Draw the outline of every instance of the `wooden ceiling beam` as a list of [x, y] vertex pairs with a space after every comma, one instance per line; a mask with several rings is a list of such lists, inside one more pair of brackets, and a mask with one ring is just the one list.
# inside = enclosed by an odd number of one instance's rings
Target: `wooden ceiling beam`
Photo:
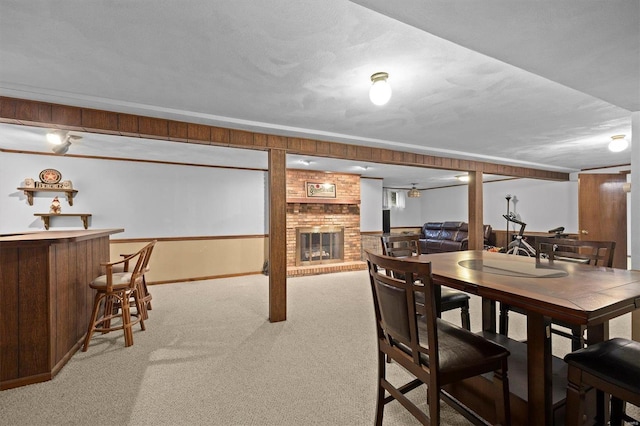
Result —
[[262, 149], [275, 148], [284, 149], [287, 153], [322, 157], [389, 164], [471, 172], [479, 171], [483, 173], [515, 177], [562, 181], [569, 181], [569, 174], [561, 172], [436, 156], [327, 141], [282, 136], [151, 117], [64, 105], [0, 96], [0, 122], [79, 131], [166, 140], [182, 143], [190, 143], [243, 148]]

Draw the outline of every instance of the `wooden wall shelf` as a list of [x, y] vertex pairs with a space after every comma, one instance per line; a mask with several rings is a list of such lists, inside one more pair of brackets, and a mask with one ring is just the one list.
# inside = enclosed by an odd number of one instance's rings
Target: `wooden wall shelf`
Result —
[[84, 229], [88, 229], [88, 218], [92, 216], [91, 214], [81, 213], [64, 214], [44, 213], [34, 213], [34, 216], [42, 217], [41, 218], [44, 224], [46, 230], [48, 230], [50, 225], [50, 217], [56, 217], [60, 216], [65, 217], [80, 217], [83, 223]]
[[78, 190], [73, 189], [55, 188], [34, 188], [18, 187], [17, 189], [23, 191], [27, 198], [29, 205], [33, 205], [33, 194], [36, 192], [54, 192], [61, 193], [61, 192], [65, 193], [69, 206], [73, 206], [73, 197], [77, 194]]

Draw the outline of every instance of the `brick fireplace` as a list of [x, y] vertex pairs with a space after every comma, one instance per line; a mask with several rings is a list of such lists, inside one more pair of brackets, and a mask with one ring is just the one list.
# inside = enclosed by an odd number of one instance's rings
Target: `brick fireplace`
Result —
[[[364, 269], [365, 265], [361, 260], [360, 211], [360, 177], [357, 175], [288, 169], [287, 174], [287, 276], [310, 275], [360, 269]], [[335, 196], [317, 197], [307, 196], [307, 183], [328, 183], [335, 184]], [[334, 231], [340, 229], [340, 248], [338, 248], [338, 239], [329, 241], [328, 237], [322, 237], [315, 232], [307, 232], [307, 237], [301, 242], [308, 247], [299, 247], [301, 231], [311, 231], [321, 229]], [[309, 249], [308, 245], [316, 242], [321, 243], [315, 248]], [[326, 239], [322, 249], [322, 238]], [[310, 259], [303, 259], [308, 255]]]

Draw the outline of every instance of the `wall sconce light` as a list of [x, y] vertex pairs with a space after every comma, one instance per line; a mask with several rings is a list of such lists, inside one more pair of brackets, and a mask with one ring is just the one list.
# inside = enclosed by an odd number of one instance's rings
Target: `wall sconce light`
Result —
[[608, 149], [613, 152], [620, 152], [625, 150], [628, 148], [629, 144], [628, 140], [625, 137], [625, 135], [616, 135], [611, 137], [611, 141], [608, 146]]
[[391, 88], [387, 80], [389, 76], [387, 72], [376, 72], [371, 77], [372, 85], [369, 92], [369, 96], [372, 103], [380, 106], [386, 104], [390, 100], [392, 93]]
[[407, 196], [410, 198], [419, 198], [421, 195], [420, 191], [416, 189], [416, 184], [414, 183], [412, 183], [412, 188], [407, 192]]
[[56, 154], [66, 154], [68, 150], [71, 145], [71, 140], [78, 140], [83, 138], [77, 135], [72, 135], [66, 131], [50, 131], [46, 136], [48, 142], [54, 145], [51, 150]]

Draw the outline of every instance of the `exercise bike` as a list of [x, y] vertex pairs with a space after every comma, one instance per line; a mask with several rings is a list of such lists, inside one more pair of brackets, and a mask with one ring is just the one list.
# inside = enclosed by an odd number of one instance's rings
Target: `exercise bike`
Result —
[[[520, 229], [514, 240], [510, 243], [508, 245], [506, 252], [507, 254], [529, 256], [536, 256], [536, 251], [534, 247], [529, 244], [523, 236], [526, 225], [527, 224], [517, 219], [514, 213], [509, 213], [509, 215], [501, 215], [508, 221], [520, 225]], [[561, 226], [550, 230], [547, 232], [555, 234], [553, 238], [565, 238], [569, 235], [564, 233], [565, 228]]]

